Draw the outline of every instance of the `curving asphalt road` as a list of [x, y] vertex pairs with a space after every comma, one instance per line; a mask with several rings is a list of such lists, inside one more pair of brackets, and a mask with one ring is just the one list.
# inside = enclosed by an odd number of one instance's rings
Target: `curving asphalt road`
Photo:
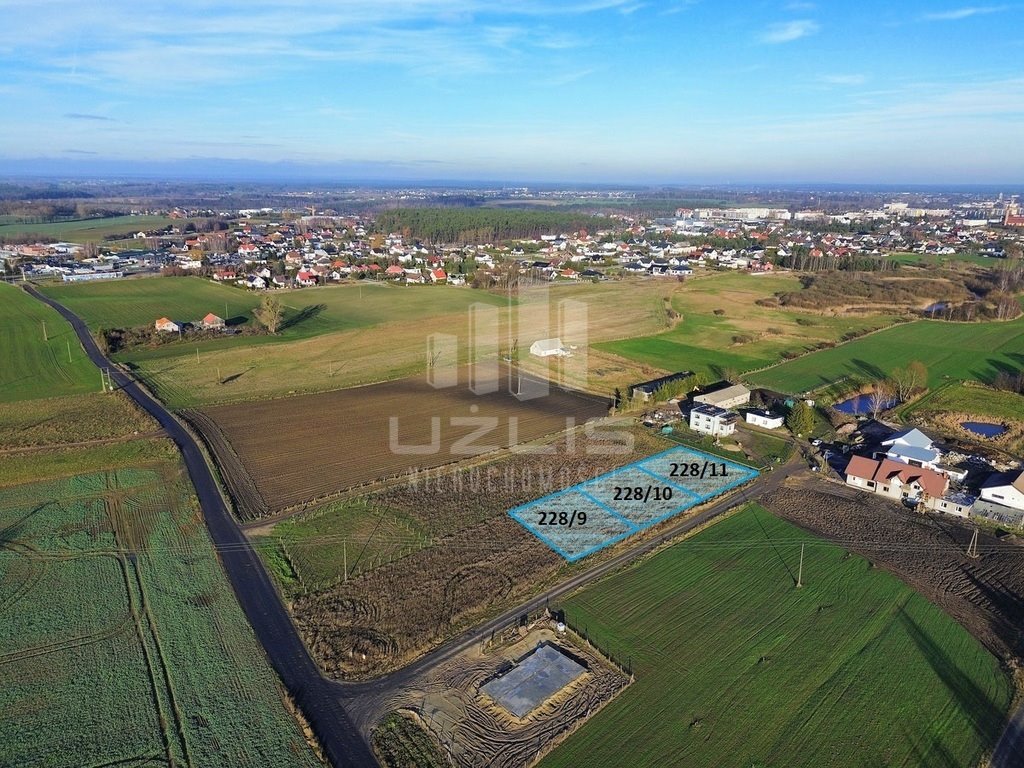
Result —
[[[109, 368], [113, 382], [154, 417], [179, 448], [204, 513], [204, 519], [237, 598], [277, 674], [311, 726], [331, 764], [336, 767], [374, 768], [378, 765], [360, 729], [345, 707], [360, 711], [360, 696], [378, 694], [406, 686], [427, 670], [479, 642], [525, 613], [535, 612], [548, 603], [652, 551], [669, 540], [780, 484], [786, 477], [803, 466], [796, 459], [770, 473], [763, 473], [737, 494], [723, 498], [695, 516], [670, 527], [662, 533], [492, 619], [460, 635], [406, 667], [387, 676], [363, 683], [340, 683], [323, 677], [297, 632], [260, 559], [225, 504], [212, 473], [195, 439], [154, 397], [116, 367], [100, 351], [84, 322], [68, 309], [25, 284], [25, 291], [55, 309], [71, 324], [91, 361], [100, 368]], [[1007, 768], [1024, 765], [1024, 704], [1013, 713], [995, 749], [990, 765], [994, 768]]]
[[109, 369], [114, 383], [154, 418], [178, 446], [202, 508], [206, 524], [237, 598], [277, 674], [309, 723], [328, 759], [335, 768], [375, 768], [378, 764], [363, 737], [339, 701], [337, 684], [323, 677], [304, 645], [258, 556], [228, 510], [212, 473], [196, 441], [165, 408], [137, 383], [115, 367], [100, 351], [84, 322], [68, 309], [26, 285], [25, 290], [60, 313], [72, 326], [88, 356], [97, 367]]

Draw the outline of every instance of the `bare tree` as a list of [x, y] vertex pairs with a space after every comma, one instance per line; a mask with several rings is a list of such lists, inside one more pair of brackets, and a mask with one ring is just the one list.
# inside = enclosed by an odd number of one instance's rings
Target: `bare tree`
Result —
[[889, 380], [895, 395], [901, 402], [905, 402], [917, 391], [925, 386], [928, 374], [926, 366], [919, 361], [913, 361], [904, 368], [898, 368], [894, 369]]
[[260, 307], [253, 312], [255, 317], [267, 330], [270, 334], [276, 334], [283, 318], [283, 308], [281, 303], [277, 298], [270, 295], [264, 295], [261, 301]]
[[872, 418], [877, 420], [881, 412], [885, 410], [890, 404], [893, 399], [893, 387], [888, 381], [882, 380], [875, 383], [874, 387], [869, 397], [869, 402]]

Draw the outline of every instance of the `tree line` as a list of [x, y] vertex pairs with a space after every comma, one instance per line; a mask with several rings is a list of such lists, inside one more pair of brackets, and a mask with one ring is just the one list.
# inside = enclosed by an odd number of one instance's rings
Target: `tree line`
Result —
[[405, 239], [422, 241], [431, 244], [449, 243], [468, 244], [483, 244], [521, 238], [537, 238], [544, 235], [575, 232], [581, 228], [592, 230], [609, 226], [611, 222], [606, 218], [572, 212], [498, 209], [494, 208], [461, 209], [441, 208], [399, 208], [382, 212], [376, 219], [377, 229], [384, 233], [400, 233]]

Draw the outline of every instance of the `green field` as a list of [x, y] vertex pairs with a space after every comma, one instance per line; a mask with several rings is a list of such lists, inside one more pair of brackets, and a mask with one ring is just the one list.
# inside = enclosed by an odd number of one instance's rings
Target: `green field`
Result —
[[884, 378], [894, 369], [914, 360], [922, 361], [929, 369], [929, 386], [936, 386], [948, 378], [990, 382], [1000, 370], [1016, 370], [1024, 366], [1024, 318], [1009, 322], [971, 323], [950, 323], [922, 320], [888, 329], [834, 348], [820, 351], [749, 376], [749, 383], [793, 394], [817, 390], [839, 382], [846, 388], [853, 389], [860, 384]]
[[956, 382], [947, 384], [916, 401], [906, 408], [900, 410], [900, 415], [905, 416], [954, 412], [1000, 421], [1015, 422], [1024, 422], [1024, 395], [975, 385], [967, 385]]
[[664, 370], [687, 370], [721, 376], [731, 369], [739, 373], [763, 367], [781, 360], [784, 352], [803, 352], [818, 343], [836, 341], [848, 332], [879, 328], [892, 323], [892, 318], [882, 315], [829, 317], [758, 305], [757, 300], [772, 296], [776, 292], [797, 290], [801, 287], [798, 278], [792, 275], [769, 275], [755, 276], [731, 272], [713, 274], [689, 281], [672, 296], [672, 305], [682, 318], [672, 329], [653, 335], [637, 336], [596, 344], [596, 348]]
[[0, 449], [33, 447], [125, 437], [157, 429], [157, 424], [140, 409], [123, 393], [118, 391], [111, 393], [93, 393], [84, 395], [49, 398], [13, 403], [0, 403]]
[[0, 282], [0, 402], [12, 402], [100, 391], [100, 374], [86, 356], [69, 324], [50, 308], [18, 288]]
[[140, 215], [73, 220], [50, 223], [28, 223], [16, 222], [0, 223], [0, 237], [20, 237], [28, 235], [35, 235], [78, 243], [103, 242], [108, 236], [115, 235], [130, 236], [140, 231], [148, 231], [169, 226], [182, 227], [186, 225], [184, 221], [163, 216], [149, 215]]
[[[862, 766], [972, 766], [999, 735], [1012, 695], [1012, 684], [999, 665], [963, 628], [891, 575], [875, 569], [863, 559], [800, 531], [757, 507], [751, 507], [699, 534], [578, 594], [564, 604], [570, 624], [634, 669], [637, 680], [541, 762], [545, 768], [622, 764], [626, 754], [630, 766], [802, 767]], [[802, 589], [794, 589], [801, 543], [807, 544]]]
[[328, 589], [344, 579], [346, 565], [351, 578], [429, 544], [429, 536], [416, 521], [395, 511], [371, 507], [363, 500], [328, 503], [312, 512], [287, 519], [273, 527], [272, 535], [263, 533], [253, 537], [267, 567], [274, 573], [282, 587], [289, 593], [316, 592]]
[[0, 650], [0, 712], [0, 764], [61, 766], [166, 765], [189, 766], [319, 766], [286, 706], [280, 690], [220, 568], [197, 507], [175, 463], [167, 462], [153, 470], [125, 469], [0, 490]]

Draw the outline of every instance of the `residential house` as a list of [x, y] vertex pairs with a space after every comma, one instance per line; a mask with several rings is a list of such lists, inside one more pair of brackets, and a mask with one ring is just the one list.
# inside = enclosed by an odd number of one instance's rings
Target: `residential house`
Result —
[[691, 408], [689, 418], [689, 426], [694, 431], [716, 437], [727, 436], [735, 433], [737, 419], [736, 414], [725, 409], [704, 403], [698, 403]]
[[784, 423], [784, 417], [767, 410], [757, 409], [745, 411], [744, 415], [746, 423], [766, 429], [777, 429], [782, 427]]
[[209, 313], [202, 319], [201, 324], [204, 328], [211, 329], [220, 329], [225, 328], [226, 324], [224, 319], [212, 313]]
[[990, 476], [982, 486], [980, 496], [982, 500], [1012, 508], [1016, 510], [1024, 511], [1024, 469], [1015, 473], [997, 473]]
[[168, 332], [173, 332], [175, 333], [180, 332], [181, 328], [180, 324], [173, 321], [165, 317], [163, 317], [155, 321], [155, 328], [157, 331]]
[[431, 281], [435, 283], [446, 282], [449, 277], [443, 268], [438, 267], [429, 271]]
[[881, 442], [881, 446], [887, 449], [884, 455], [889, 459], [917, 467], [922, 467], [934, 470], [940, 469], [939, 464], [942, 454], [935, 446], [931, 438], [916, 428], [911, 428], [898, 433]]
[[944, 474], [933, 469], [910, 465], [906, 463], [887, 458], [879, 460], [862, 456], [853, 456], [849, 462], [846, 472], [848, 485], [896, 500], [921, 504], [927, 509], [965, 516], [969, 515], [975, 499], [964, 494], [955, 493], [947, 495], [949, 488], [949, 478]]

